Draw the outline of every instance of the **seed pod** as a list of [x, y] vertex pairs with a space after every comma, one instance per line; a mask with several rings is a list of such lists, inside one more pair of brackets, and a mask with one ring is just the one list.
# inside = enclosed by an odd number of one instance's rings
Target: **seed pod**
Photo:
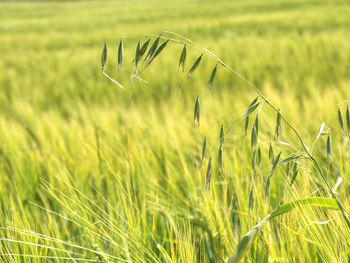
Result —
[[203, 55], [202, 53], [196, 60], [192, 66], [186, 77], [188, 79], [196, 69], [200, 63]]
[[206, 149], [207, 141], [206, 136], [203, 142], [202, 149], [202, 155], [201, 162], [203, 165], [203, 161], [205, 160]]
[[148, 39], [142, 46], [140, 50], [140, 57], [142, 57], [145, 53], [150, 42], [150, 39]]
[[198, 95], [195, 103], [194, 114], [194, 127], [195, 125], [196, 119], [199, 127], [200, 121], [200, 106], [199, 97]]
[[205, 187], [206, 189], [210, 188], [210, 185], [212, 170], [211, 158], [210, 156], [207, 168], [206, 179], [206, 183]]
[[184, 71], [186, 60], [187, 51], [186, 49], [186, 45], [185, 43], [181, 53], [179, 63], [178, 70], [178, 72], [181, 67], [182, 67], [182, 72]]
[[118, 70], [122, 69], [123, 67], [123, 43], [121, 39], [120, 41], [118, 51]]
[[153, 55], [148, 62], [148, 66], [162, 51], [163, 51], [169, 41], [168, 39], [166, 42], [165, 42], [160, 46], [159, 47], [154, 53]]
[[274, 162], [274, 154], [271, 142], [269, 148], [269, 159], [272, 165]]
[[277, 113], [276, 122], [276, 126], [275, 131], [274, 140], [277, 140], [279, 135], [282, 133], [281, 119], [281, 115], [279, 111]]
[[330, 134], [327, 139], [327, 160], [330, 161], [331, 159], [331, 139]]
[[253, 190], [252, 188], [250, 194], [249, 198], [249, 202], [248, 215], [249, 216], [251, 215], [253, 211], [254, 201], [254, 195]]
[[157, 38], [153, 43], [147, 54], [147, 57], [146, 55], [145, 60], [149, 59], [151, 58], [158, 47], [160, 39], [160, 37], [157, 37]]
[[106, 63], [107, 57], [107, 46], [105, 42], [103, 49], [101, 57], [101, 70], [104, 71]]
[[213, 70], [210, 77], [208, 84], [208, 88], [209, 90], [214, 80], [216, 73], [217, 69], [217, 65], [216, 65]]
[[338, 120], [340, 125], [341, 131], [344, 137], [346, 137], [344, 129], [343, 121], [341, 112], [339, 108], [338, 109]]
[[223, 125], [222, 123], [220, 130], [220, 138], [219, 136], [220, 143], [220, 147], [224, 148], [224, 130]]

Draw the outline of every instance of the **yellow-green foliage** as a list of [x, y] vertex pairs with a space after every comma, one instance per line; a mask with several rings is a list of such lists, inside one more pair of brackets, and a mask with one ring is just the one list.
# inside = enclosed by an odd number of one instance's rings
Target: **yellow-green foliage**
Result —
[[[213, 52], [227, 64], [260, 89], [297, 130], [323, 170], [327, 180], [346, 209], [350, 208], [349, 142], [346, 110], [350, 93], [350, 1], [253, 0], [243, 1], [218, 0], [214, 1], [168, 1], [155, 0], [107, 1], [90, 1], [0, 2], [0, 262], [226, 262], [244, 235], [281, 204], [310, 197], [332, 197], [301, 146], [296, 135], [282, 122], [282, 132], [275, 141], [276, 113], [262, 102], [250, 116], [246, 137], [244, 115], [257, 94], [236, 76], [219, 65], [211, 78], [217, 62], [203, 55], [198, 67], [186, 81], [186, 76], [202, 52], [187, 47], [184, 73], [179, 62], [183, 45], [170, 42], [141, 75], [147, 83], [135, 78], [130, 86], [129, 78], [136, 68], [132, 65], [138, 40], [142, 45], [151, 34], [152, 40], [164, 30], [180, 33]], [[243, 258], [245, 262], [347, 262], [350, 255], [350, 231], [339, 211], [303, 206], [268, 221]], [[280, 161], [295, 155], [298, 172], [292, 185], [293, 170], [287, 175], [285, 163], [278, 165], [270, 177], [273, 164], [269, 159], [270, 142], [275, 156], [282, 150]], [[257, 162], [253, 173], [252, 165], [251, 131], [259, 110], [257, 146], [261, 153], [261, 169]], [[122, 90], [101, 73], [101, 53], [105, 42], [108, 49], [105, 72], [126, 87]], [[123, 61], [126, 71], [118, 70], [118, 47], [123, 36], [124, 52]], [[196, 126], [192, 126], [197, 95], [200, 114], [196, 112]], [[341, 111], [344, 136], [338, 121], [338, 106]], [[265, 198], [266, 184], [270, 175], [269, 198]], [[207, 169], [210, 156], [212, 165], [208, 183]], [[202, 145], [206, 136], [205, 157], [202, 161]], [[326, 125], [315, 144], [322, 121]]]

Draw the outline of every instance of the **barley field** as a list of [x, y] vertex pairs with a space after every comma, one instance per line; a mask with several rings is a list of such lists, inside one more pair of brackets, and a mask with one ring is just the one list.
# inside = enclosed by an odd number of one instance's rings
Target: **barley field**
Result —
[[0, 1], [0, 262], [267, 262], [350, 262], [350, 125], [350, 2], [346, 0], [201, 0], [182, 0], [22, 1]]

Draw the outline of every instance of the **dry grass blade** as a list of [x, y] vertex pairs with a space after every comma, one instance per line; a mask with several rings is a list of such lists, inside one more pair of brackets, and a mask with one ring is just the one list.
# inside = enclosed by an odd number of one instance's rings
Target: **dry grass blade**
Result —
[[104, 45], [101, 57], [101, 70], [104, 71], [106, 63], [107, 57], [107, 46], [105, 42]]
[[194, 63], [186, 76], [187, 80], [189, 78], [196, 69], [200, 63], [203, 56], [203, 54], [201, 54], [196, 60]]

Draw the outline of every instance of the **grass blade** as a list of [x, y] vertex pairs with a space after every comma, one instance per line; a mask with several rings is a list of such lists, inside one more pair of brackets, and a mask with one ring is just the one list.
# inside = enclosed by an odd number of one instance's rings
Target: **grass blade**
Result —
[[262, 230], [269, 220], [286, 213], [297, 207], [306, 206], [312, 206], [329, 209], [338, 210], [339, 208], [337, 203], [334, 199], [321, 197], [311, 197], [302, 199], [287, 203], [279, 207], [273, 211], [266, 217], [250, 230], [241, 240], [237, 245], [233, 253], [227, 261], [227, 263], [236, 263], [240, 261], [253, 243], [258, 235]]

